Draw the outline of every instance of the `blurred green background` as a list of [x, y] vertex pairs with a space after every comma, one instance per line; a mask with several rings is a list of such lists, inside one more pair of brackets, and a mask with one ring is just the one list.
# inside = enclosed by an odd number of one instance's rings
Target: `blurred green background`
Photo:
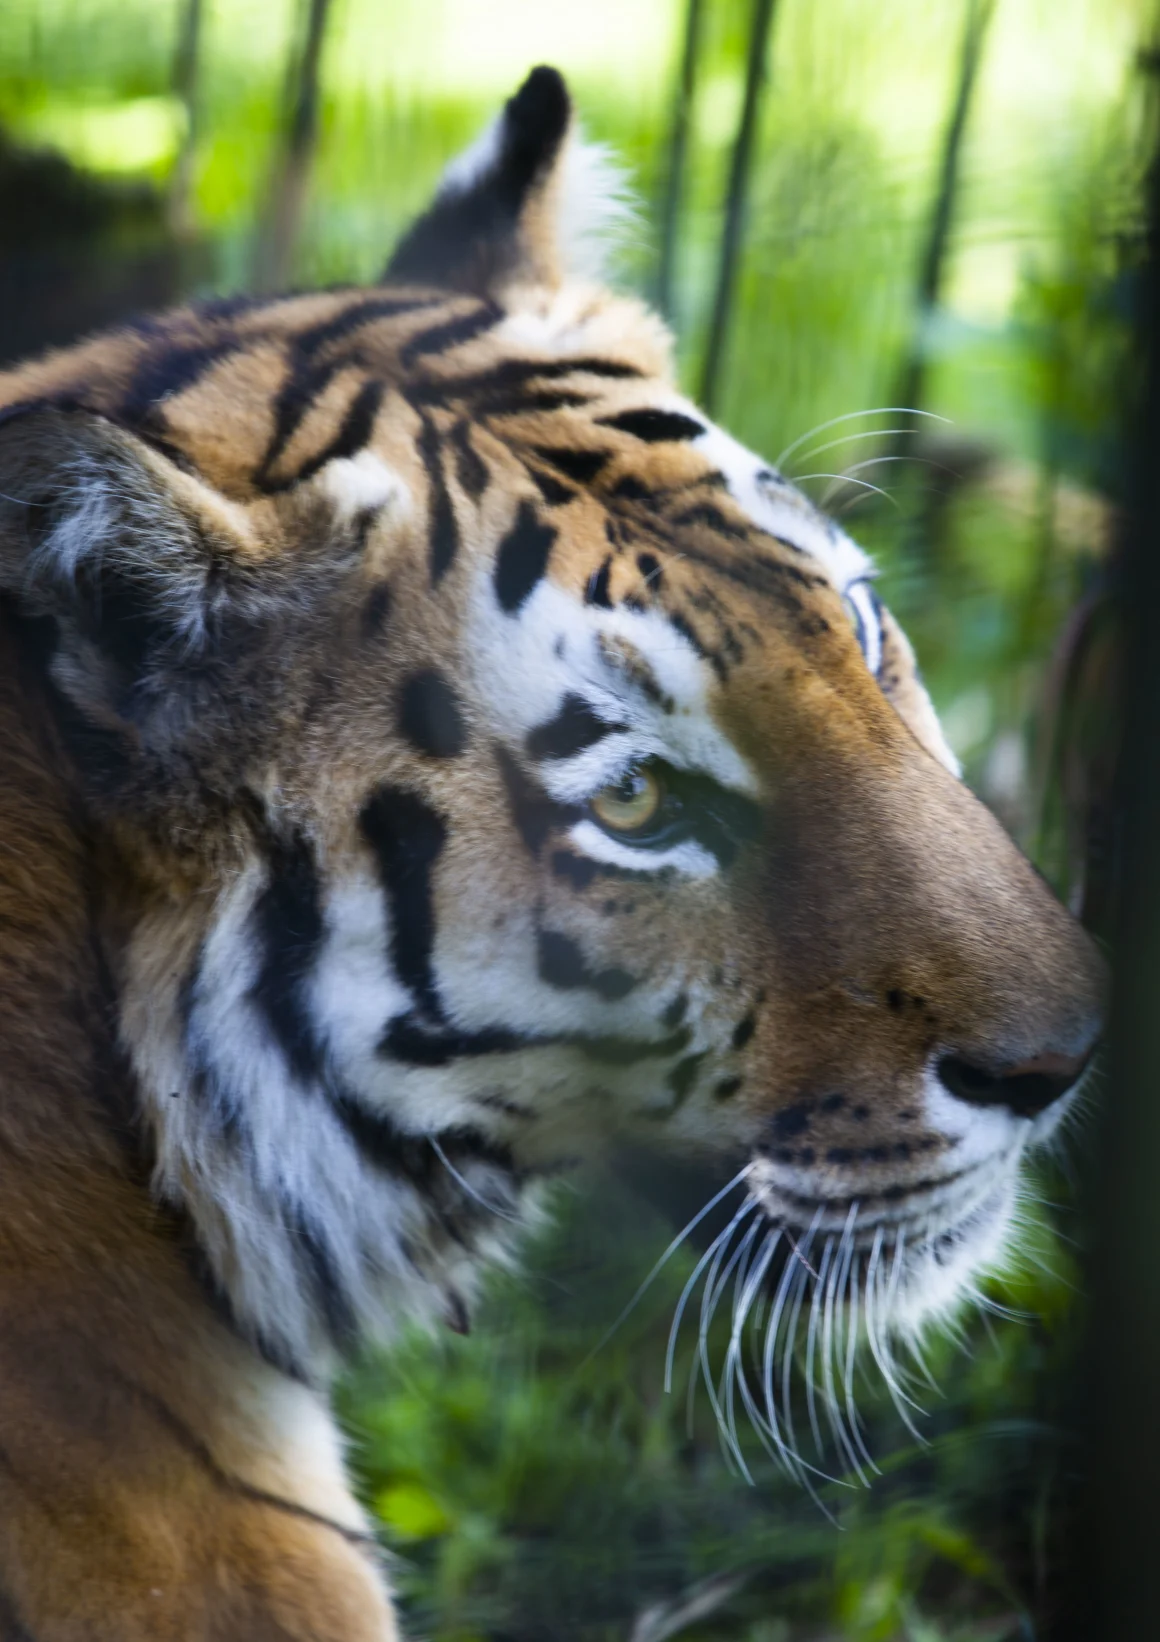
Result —
[[[717, 417], [794, 475], [879, 556], [882, 592], [906, 625], [967, 776], [1073, 901], [1083, 894], [1084, 831], [1107, 737], [1096, 688], [1100, 583], [1121, 490], [1142, 178], [1152, 130], [1150, 5], [1133, 0], [781, 0], [773, 6], [732, 305], [719, 361]], [[696, 1321], [684, 1329], [672, 1396], [662, 1390], [669, 1320], [697, 1253], [680, 1250], [608, 1342], [600, 1342], [675, 1230], [625, 1179], [570, 1184], [517, 1272], [493, 1280], [470, 1339], [413, 1337], [356, 1367], [339, 1394], [361, 1487], [381, 1523], [412, 1635], [444, 1639], [797, 1642], [992, 1642], [1043, 1635], [1059, 1597], [1055, 1547], [1069, 1506], [1077, 1254], [1086, 1230], [1061, 1158], [1028, 1186], [1024, 1254], [987, 1289], [1002, 1314], [964, 1318], [961, 1339], [931, 1341], [928, 1384], [915, 1365], [916, 1439], [867, 1372], [857, 1396], [879, 1475], [867, 1489], [822, 1445], [816, 1502], [754, 1447], [746, 1481], [721, 1444], [703, 1383], [690, 1398]], [[6, 0], [0, 11], [0, 360], [179, 296], [373, 278], [445, 163], [539, 60], [565, 70], [589, 131], [624, 159], [638, 202], [638, 225], [620, 259], [621, 282], [654, 296], [688, 12], [686, 0], [81, 0]], [[695, 392], [704, 370], [729, 178], [759, 0], [701, 0], [684, 174], [667, 294], [685, 382]], [[720, 1370], [728, 1321], [711, 1329], [707, 1359]], [[978, 75], [963, 87], [973, 37]]]

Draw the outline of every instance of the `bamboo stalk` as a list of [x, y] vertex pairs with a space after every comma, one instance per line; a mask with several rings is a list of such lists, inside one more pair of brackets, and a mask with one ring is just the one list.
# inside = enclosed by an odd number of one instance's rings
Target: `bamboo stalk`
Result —
[[271, 192], [271, 209], [257, 248], [256, 284], [266, 290], [284, 285], [291, 272], [294, 248], [298, 237], [318, 135], [322, 56], [332, 0], [309, 0], [305, 33], [301, 54], [291, 78], [291, 90], [288, 99], [290, 118]]
[[[960, 178], [963, 145], [987, 32], [995, 7], [995, 0], [967, 0], [954, 95], [944, 132], [936, 192], [916, 284], [914, 304], [915, 319], [909, 349], [891, 403], [902, 407], [922, 408], [926, 382], [925, 328], [941, 297]], [[904, 455], [904, 446], [896, 441], [890, 454]]]
[[676, 254], [686, 167], [689, 132], [696, 90], [697, 69], [704, 11], [704, 0], [687, 0], [680, 70], [668, 142], [661, 210], [661, 230], [655, 296], [657, 307], [674, 325], [676, 320], [674, 291]]
[[699, 400], [711, 415], [714, 411], [730, 324], [761, 100], [765, 83], [769, 41], [776, 0], [754, 0], [742, 110], [732, 154], [719, 262], [707, 344], [702, 369]]
[[201, 48], [204, 0], [184, 0], [179, 25], [172, 77], [172, 89], [184, 112], [184, 130], [170, 181], [167, 205], [168, 217], [172, 231], [181, 238], [188, 238], [194, 230], [192, 203], [193, 170], [199, 133]]

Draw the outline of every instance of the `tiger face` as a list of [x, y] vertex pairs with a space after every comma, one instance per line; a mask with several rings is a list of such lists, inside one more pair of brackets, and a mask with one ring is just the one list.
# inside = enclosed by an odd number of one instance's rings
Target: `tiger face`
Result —
[[847, 1234], [842, 1259], [891, 1265], [890, 1310], [903, 1325], [946, 1307], [1004, 1242], [1021, 1155], [1055, 1124], [1097, 1038], [1103, 980], [1095, 950], [958, 776], [902, 633], [876, 597], [866, 556], [784, 479], [707, 420], [673, 385], [666, 332], [647, 311], [574, 274], [575, 205], [599, 168], [575, 140], [563, 82], [540, 68], [445, 183], [376, 288], [187, 307], [0, 378], [0, 574], [52, 703], [98, 862], [95, 895], [159, 1196], [185, 1213], [207, 1273], [244, 1333], [274, 1362], [316, 1379], [354, 1339], [418, 1305], [464, 1328], [479, 1266], [504, 1250], [540, 1179], [627, 1142], [738, 1175], [747, 1203], [792, 1246]]

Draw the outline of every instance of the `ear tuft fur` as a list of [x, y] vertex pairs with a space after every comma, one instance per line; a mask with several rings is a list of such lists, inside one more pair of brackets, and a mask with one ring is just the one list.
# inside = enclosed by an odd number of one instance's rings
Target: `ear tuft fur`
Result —
[[56, 633], [51, 670], [56, 683], [83, 713], [138, 722], [169, 701], [173, 672], [197, 661], [209, 637], [237, 601], [229, 568], [247, 547], [241, 528], [230, 532], [229, 504], [144, 442], [95, 413], [45, 402], [14, 407], [12, 416], [0, 417], [0, 587], [29, 618], [48, 619]]
[[385, 277], [390, 281], [434, 284], [495, 300], [520, 282], [557, 286], [567, 274], [589, 279], [600, 270], [602, 242], [629, 215], [621, 179], [604, 150], [581, 143], [576, 138], [571, 100], [562, 77], [553, 67], [534, 68], [493, 125], [447, 169], [432, 207], [409, 230], [394, 254]]

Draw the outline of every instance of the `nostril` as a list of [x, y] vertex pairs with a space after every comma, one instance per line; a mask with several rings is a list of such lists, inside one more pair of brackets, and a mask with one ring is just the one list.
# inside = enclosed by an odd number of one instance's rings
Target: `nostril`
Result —
[[1018, 1116], [1033, 1117], [1064, 1095], [1082, 1075], [1090, 1056], [1073, 1057], [1053, 1052], [1047, 1052], [997, 1074], [956, 1056], [944, 1056], [938, 1061], [937, 1071], [941, 1082], [952, 1095], [973, 1105], [1003, 1105]]

